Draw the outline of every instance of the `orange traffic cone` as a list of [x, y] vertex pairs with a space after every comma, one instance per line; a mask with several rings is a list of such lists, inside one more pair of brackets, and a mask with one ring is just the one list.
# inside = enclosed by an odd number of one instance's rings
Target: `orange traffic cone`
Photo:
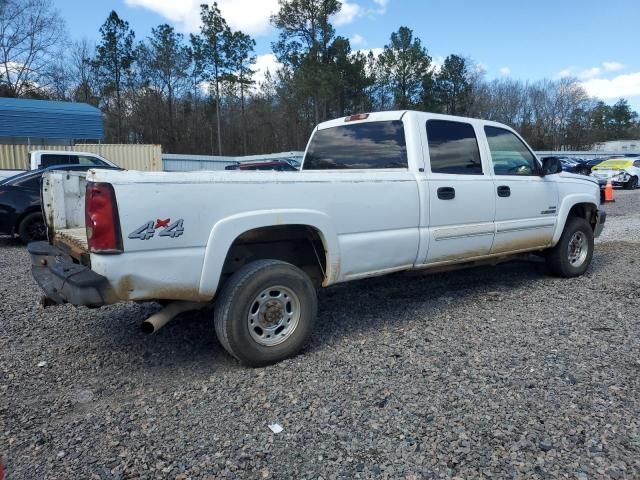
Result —
[[609, 179], [607, 182], [604, 192], [604, 202], [615, 202], [613, 193], [613, 189], [611, 180]]

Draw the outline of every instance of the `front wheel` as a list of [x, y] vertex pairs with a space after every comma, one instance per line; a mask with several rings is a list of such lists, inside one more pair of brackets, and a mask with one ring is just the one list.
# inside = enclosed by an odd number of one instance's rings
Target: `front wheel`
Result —
[[629, 190], [634, 190], [638, 185], [638, 177], [632, 176], [624, 185], [624, 189]]
[[217, 336], [220, 342], [229, 353], [246, 365], [257, 367], [272, 364], [297, 354], [302, 348], [311, 333], [317, 312], [317, 295], [312, 281], [303, 271], [291, 264], [277, 260], [259, 260], [246, 265], [232, 275], [225, 283], [216, 302], [214, 314], [214, 323]]
[[568, 278], [582, 275], [587, 269], [592, 259], [594, 247], [594, 235], [590, 224], [584, 218], [576, 217], [568, 217], [565, 228], [559, 241], [556, 246], [549, 251], [546, 258], [547, 264], [552, 273], [558, 276]]

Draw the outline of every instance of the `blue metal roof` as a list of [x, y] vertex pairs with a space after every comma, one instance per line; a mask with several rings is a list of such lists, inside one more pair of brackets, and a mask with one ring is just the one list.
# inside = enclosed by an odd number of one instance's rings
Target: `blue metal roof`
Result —
[[83, 103], [5, 98], [0, 98], [0, 137], [36, 138], [41, 139], [83, 139], [102, 140], [104, 136], [103, 119], [102, 112], [96, 107]]

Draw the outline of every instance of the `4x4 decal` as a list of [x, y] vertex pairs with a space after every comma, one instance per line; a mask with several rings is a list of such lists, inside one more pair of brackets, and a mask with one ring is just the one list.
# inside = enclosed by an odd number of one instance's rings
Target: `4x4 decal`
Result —
[[155, 221], [151, 220], [138, 228], [128, 235], [129, 239], [149, 240], [155, 236], [156, 230], [161, 229], [158, 235], [161, 237], [165, 237], [176, 238], [184, 234], [183, 219], [180, 219], [172, 223], [169, 218], [164, 220], [158, 219]]

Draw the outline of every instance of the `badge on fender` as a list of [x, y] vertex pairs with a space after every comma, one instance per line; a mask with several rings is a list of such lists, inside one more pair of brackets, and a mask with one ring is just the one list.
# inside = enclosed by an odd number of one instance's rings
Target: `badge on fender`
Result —
[[161, 229], [158, 235], [161, 237], [165, 237], [176, 238], [184, 234], [183, 219], [180, 219], [172, 223], [170, 219], [168, 218], [164, 220], [160, 219], [156, 219], [156, 221], [151, 220], [138, 228], [128, 235], [129, 239], [149, 240], [155, 236], [156, 230]]

